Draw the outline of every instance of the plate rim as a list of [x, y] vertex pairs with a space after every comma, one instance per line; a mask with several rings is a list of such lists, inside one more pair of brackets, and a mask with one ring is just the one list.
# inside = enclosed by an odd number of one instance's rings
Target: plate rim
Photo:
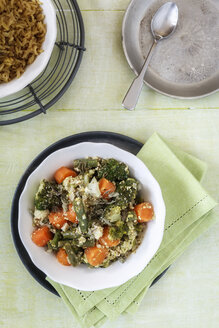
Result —
[[[45, 279], [46, 275], [39, 269], [35, 266], [30, 257], [26, 249], [21, 240], [18, 230], [18, 212], [19, 200], [25, 186], [27, 180], [29, 176], [38, 166], [44, 159], [56, 150], [68, 147], [70, 145], [78, 144], [78, 143], [87, 141], [100, 143], [105, 142], [111, 144], [127, 151], [131, 153], [136, 154], [141, 148], [143, 144], [135, 139], [129, 137], [118, 133], [102, 131], [93, 131], [89, 132], [84, 132], [76, 134], [71, 135], [63, 138], [51, 144], [38, 154], [30, 163], [25, 170], [18, 183], [15, 190], [12, 202], [10, 219], [11, 233], [13, 241], [14, 246], [21, 261], [27, 270], [30, 274], [41, 286], [45, 288], [52, 293], [58, 296], [59, 295], [53, 286]], [[151, 285], [155, 284], [160, 278], [164, 275], [168, 268], [155, 278]], [[112, 142], [120, 142], [125, 145], [129, 144], [125, 149]], [[135, 153], [126, 149], [130, 147], [135, 147]], [[96, 139], [96, 141], [92, 140]]]
[[[123, 51], [125, 55], [125, 57], [131, 69], [135, 74], [137, 77], [138, 75], [138, 73], [132, 64], [132, 63], [128, 55], [128, 54], [125, 41], [125, 27], [128, 15], [131, 9], [132, 5], [136, 0], [131, 0], [127, 8], [123, 17], [122, 26], [122, 43]], [[178, 96], [164, 92], [160, 90], [153, 86], [144, 79], [143, 81], [145, 85], [149, 87], [151, 89], [159, 93], [160, 94], [176, 99], [185, 99], [183, 100], [190, 99], [200, 99], [206, 97], [215, 93], [219, 91], [219, 85], [218, 88], [210, 92], [197, 96]]]

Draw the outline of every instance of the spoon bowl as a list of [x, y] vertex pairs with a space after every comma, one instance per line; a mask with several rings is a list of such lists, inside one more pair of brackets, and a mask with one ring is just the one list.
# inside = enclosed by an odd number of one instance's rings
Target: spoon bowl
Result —
[[178, 8], [176, 4], [172, 2], [167, 2], [157, 10], [151, 21], [151, 31], [155, 40], [160, 40], [169, 37], [174, 31], [177, 25], [178, 17]]

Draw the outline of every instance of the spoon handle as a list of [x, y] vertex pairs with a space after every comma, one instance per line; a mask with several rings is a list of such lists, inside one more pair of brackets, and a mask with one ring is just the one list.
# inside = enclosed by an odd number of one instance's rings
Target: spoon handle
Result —
[[138, 99], [140, 95], [143, 84], [145, 74], [153, 54], [153, 51], [156, 45], [157, 45], [157, 41], [155, 39], [154, 42], [151, 47], [148, 54], [146, 59], [141, 70], [140, 75], [135, 78], [125, 96], [122, 103], [123, 107], [129, 110], [134, 110], [136, 106]]

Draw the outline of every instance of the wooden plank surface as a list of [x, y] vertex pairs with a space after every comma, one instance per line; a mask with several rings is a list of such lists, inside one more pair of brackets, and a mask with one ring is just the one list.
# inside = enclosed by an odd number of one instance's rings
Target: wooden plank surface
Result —
[[[71, 315], [59, 299], [42, 288], [27, 272], [17, 255], [12, 243], [9, 224], [11, 203], [15, 189], [20, 177], [27, 166], [34, 157], [47, 146], [63, 137], [76, 133], [86, 131], [100, 130], [118, 132], [132, 137], [144, 143], [155, 130], [171, 141], [176, 145], [207, 162], [209, 167], [204, 184], [209, 193], [218, 200], [219, 190], [218, 152], [219, 132], [218, 128], [219, 118], [219, 111], [196, 110], [192, 111], [181, 110], [171, 111], [137, 111], [130, 113], [122, 111], [102, 112], [101, 120], [99, 111], [56, 111], [50, 110], [48, 114], [39, 116], [32, 120], [12, 126], [2, 127], [0, 131], [1, 144], [0, 173], [1, 184], [0, 189], [0, 228], [1, 234], [0, 263], [0, 326], [6, 328], [42, 328], [79, 327], [74, 321]], [[219, 260], [218, 255], [218, 233], [219, 223], [193, 243], [189, 248], [176, 262], [158, 284], [151, 289], [143, 301], [138, 312], [135, 316], [123, 315], [115, 322], [105, 324], [104, 328], [115, 327], [130, 328], [134, 325], [139, 328], [149, 326], [153, 328], [167, 327], [171, 328], [180, 327], [195, 327], [200, 328], [208, 326], [216, 328], [218, 320], [218, 294], [219, 290], [218, 277]]]
[[[122, 98], [134, 76], [125, 59], [121, 44], [121, 28], [124, 11], [128, 4], [128, 0], [79, 0], [85, 25], [87, 50], [85, 54], [79, 71], [73, 83], [62, 99], [45, 114], [31, 120], [11, 126], [0, 127], [0, 226], [1, 236], [0, 259], [0, 328], [42, 328], [79, 327], [60, 299], [43, 289], [27, 272], [15, 251], [10, 233], [10, 208], [17, 183], [27, 166], [38, 153], [55, 141], [72, 134], [87, 131], [111, 131], [124, 134], [143, 142], [155, 131], [172, 141], [175, 145], [207, 162], [209, 168], [203, 185], [215, 199], [219, 201], [219, 111], [215, 108], [219, 106], [219, 94], [195, 101], [186, 101], [176, 100], [162, 96], [144, 87], [136, 112], [127, 112], [121, 108]], [[171, 267], [167, 273], [148, 293], [135, 316], [123, 315], [116, 321], [106, 323], [103, 328], [130, 328], [134, 326], [138, 328], [148, 327], [153, 328], [183, 328], [187, 327], [200, 328], [217, 328], [219, 320], [218, 308], [219, 304], [219, 258], [218, 254], [219, 240], [218, 232], [219, 224], [217, 224], [193, 243], [187, 250]]]

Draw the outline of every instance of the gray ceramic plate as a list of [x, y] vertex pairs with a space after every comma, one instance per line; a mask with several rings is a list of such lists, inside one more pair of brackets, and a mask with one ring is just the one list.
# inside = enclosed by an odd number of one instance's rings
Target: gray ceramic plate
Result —
[[[169, 39], [161, 41], [158, 45], [145, 76], [144, 81], [151, 88], [163, 94], [178, 98], [199, 98], [210, 94], [219, 90], [219, 0], [174, 0], [179, 9], [179, 19], [177, 28], [175, 32]], [[128, 62], [133, 71], [138, 74], [144, 62], [144, 58], [148, 52], [153, 41], [150, 29], [150, 25], [151, 19], [158, 8], [167, 1], [163, 0], [132, 0], [124, 16], [122, 31], [123, 48]]]

